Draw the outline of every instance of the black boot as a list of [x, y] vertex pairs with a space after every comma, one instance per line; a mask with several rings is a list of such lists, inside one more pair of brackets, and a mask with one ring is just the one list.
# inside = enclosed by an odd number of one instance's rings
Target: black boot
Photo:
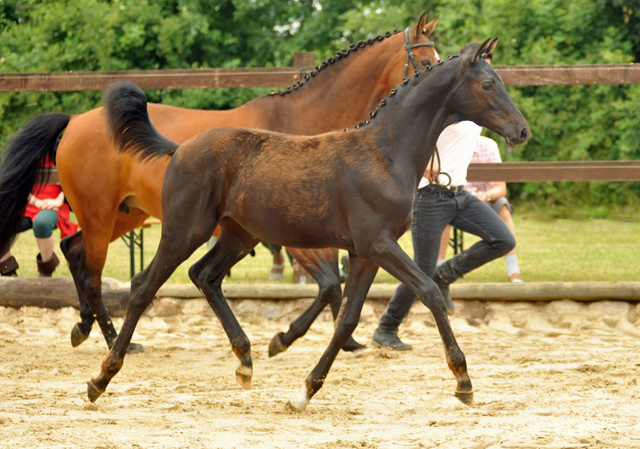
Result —
[[412, 346], [404, 343], [400, 340], [397, 334], [398, 333], [397, 326], [393, 323], [389, 323], [389, 319], [386, 313], [381, 318], [379, 325], [372, 337], [372, 342], [375, 347], [386, 348], [401, 351], [411, 350]]
[[374, 333], [372, 338], [373, 346], [381, 348], [386, 348], [394, 350], [402, 351], [411, 350], [412, 346], [408, 344], [403, 343], [399, 338], [397, 334], [398, 330], [388, 331], [384, 330], [378, 327]]
[[51, 277], [53, 273], [59, 264], [59, 260], [56, 254], [53, 252], [51, 259], [46, 262], [42, 262], [41, 254], [37, 254], [37, 262], [39, 277]]
[[8, 276], [17, 277], [17, 272], [16, 272], [19, 267], [17, 261], [14, 256], [12, 256], [0, 263], [0, 276]]
[[451, 316], [455, 314], [455, 306], [450, 296], [449, 291], [449, 286], [450, 284], [445, 281], [437, 272], [433, 279], [438, 286], [443, 297], [444, 297], [447, 310], [447, 314]]

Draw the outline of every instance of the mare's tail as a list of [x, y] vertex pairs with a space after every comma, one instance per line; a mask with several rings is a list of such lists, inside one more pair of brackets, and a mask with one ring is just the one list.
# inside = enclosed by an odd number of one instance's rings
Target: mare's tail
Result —
[[0, 257], [6, 253], [10, 248], [21, 228], [22, 218], [28, 202], [29, 194], [36, 183], [43, 184], [47, 182], [48, 174], [37, 170], [47, 158], [54, 159], [54, 153], [58, 137], [68, 124], [71, 116], [63, 113], [50, 113], [37, 116], [25, 125], [13, 138], [3, 153], [3, 161], [0, 165]]
[[179, 145], [163, 137], [152, 124], [148, 115], [146, 95], [139, 87], [129, 81], [120, 81], [111, 85], [104, 95], [104, 108], [108, 124], [108, 128], [111, 138], [120, 151], [131, 153], [138, 156], [141, 160], [166, 155], [171, 156]]

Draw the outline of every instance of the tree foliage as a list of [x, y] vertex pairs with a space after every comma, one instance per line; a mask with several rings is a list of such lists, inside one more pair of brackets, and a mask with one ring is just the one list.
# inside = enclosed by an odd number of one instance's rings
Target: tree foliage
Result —
[[[377, 0], [366, 2], [351, 0], [0, 0], [0, 73], [224, 67], [280, 66], [290, 65], [293, 51], [315, 51], [319, 60], [352, 43], [391, 29], [412, 25], [425, 10], [431, 18], [441, 16], [433, 37], [442, 56], [456, 53], [466, 42], [483, 40], [493, 35], [501, 38], [493, 60], [496, 65], [559, 64], [604, 64], [638, 62], [640, 55], [640, 0], [488, 0], [480, 1], [444, 0]], [[532, 137], [526, 146], [509, 150], [499, 138], [504, 160], [613, 160], [640, 159], [640, 86], [590, 86], [509, 88], [512, 96], [531, 124]], [[82, 112], [100, 105], [100, 92], [76, 93], [0, 93], [0, 143], [1, 147], [25, 120], [37, 113], [55, 111]], [[568, 202], [603, 204], [613, 201], [628, 205], [637, 201], [640, 186], [633, 183], [541, 183], [510, 186], [511, 197], [534, 198], [553, 204]], [[194, 108], [234, 108], [265, 91], [258, 89], [209, 90], [147, 92], [152, 101]]]

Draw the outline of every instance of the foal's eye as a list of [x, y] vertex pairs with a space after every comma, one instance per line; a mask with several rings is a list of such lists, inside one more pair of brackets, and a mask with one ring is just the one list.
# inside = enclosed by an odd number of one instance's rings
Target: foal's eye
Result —
[[492, 89], [493, 85], [491, 82], [487, 81], [486, 81], [482, 83], [481, 82], [481, 86], [485, 91], [489, 91]]

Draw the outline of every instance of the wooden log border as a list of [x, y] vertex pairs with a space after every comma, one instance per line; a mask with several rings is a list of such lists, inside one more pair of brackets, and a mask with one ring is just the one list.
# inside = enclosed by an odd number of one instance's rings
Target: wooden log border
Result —
[[[455, 284], [451, 286], [451, 297], [457, 300], [511, 301], [550, 301], [566, 299], [581, 301], [616, 300], [632, 302], [640, 301], [640, 282], [534, 282], [530, 283], [491, 283]], [[0, 278], [0, 306], [15, 308], [30, 306], [53, 309], [65, 307], [79, 308], [75, 286], [71, 278]], [[302, 285], [280, 284], [225, 284], [222, 289], [226, 298], [232, 300], [250, 299], [257, 300], [291, 300], [316, 297], [319, 287], [315, 284]], [[107, 307], [112, 313], [124, 311], [129, 295], [129, 283], [112, 282], [103, 283], [103, 296]], [[203, 298], [195, 286], [187, 284], [166, 284], [159, 291], [157, 297], [187, 300]], [[367, 296], [368, 299], [389, 300], [399, 284], [373, 284]]]

